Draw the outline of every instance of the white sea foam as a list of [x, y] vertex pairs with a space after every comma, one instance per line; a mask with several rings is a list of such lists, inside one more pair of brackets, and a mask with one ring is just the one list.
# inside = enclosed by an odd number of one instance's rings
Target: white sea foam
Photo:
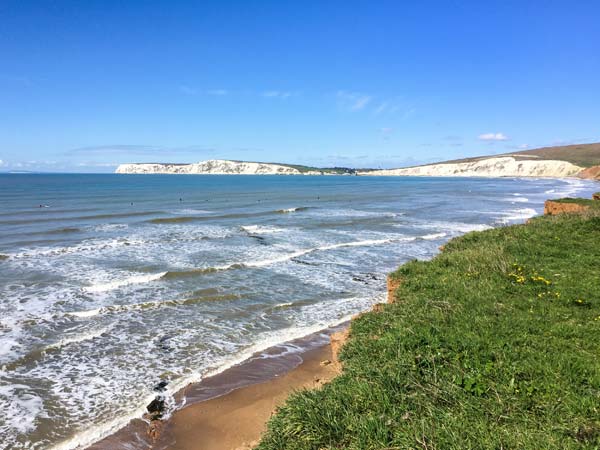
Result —
[[59, 349], [68, 345], [73, 344], [79, 343], [95, 339], [110, 331], [111, 327], [107, 327], [97, 330], [93, 330], [88, 332], [65, 337], [56, 342], [45, 347], [46, 350], [51, 349]]
[[[393, 238], [376, 240], [374, 239], [333, 244], [300, 250], [288, 254], [273, 258], [256, 261], [249, 261], [241, 264], [246, 267], [264, 267], [283, 262], [318, 251], [327, 251], [347, 247], [355, 247], [380, 245], [390, 243], [395, 241], [397, 242], [414, 240], [415, 238], [402, 237], [394, 239]], [[233, 268], [236, 264], [228, 265], [227, 268]]]
[[79, 311], [75, 311], [67, 313], [69, 315], [81, 318], [87, 318], [92, 317], [98, 315], [101, 311], [101, 307], [96, 309]]
[[174, 214], [192, 215], [197, 214], [211, 214], [214, 212], [212, 211], [199, 209], [187, 208], [177, 210], [171, 212]]
[[152, 274], [140, 275], [118, 280], [112, 281], [107, 283], [97, 284], [90, 286], [84, 287], [83, 290], [88, 293], [95, 293], [104, 292], [119, 288], [123, 286], [134, 284], [141, 284], [146, 283], [157, 280], [163, 277], [168, 272], [161, 272]]
[[433, 240], [442, 238], [447, 236], [447, 233], [442, 232], [440, 233], [429, 234], [421, 237], [422, 239], [427, 240]]
[[[206, 267], [198, 269], [190, 269], [189, 273], [200, 272], [222, 271], [226, 270], [246, 267], [251, 268], [256, 268], [267, 267], [272, 265], [289, 261], [295, 258], [316, 252], [323, 251], [327, 251], [347, 247], [357, 247], [381, 245], [394, 242], [403, 242], [414, 241], [418, 237], [397, 237], [399, 238], [373, 239], [332, 244], [297, 250], [285, 254], [263, 259], [231, 263], [212, 267]], [[186, 270], [180, 273], [185, 274]]]
[[[492, 228], [490, 225], [484, 224], [474, 224], [457, 222], [430, 221], [426, 222], [411, 224], [411, 226], [420, 228], [425, 229], [442, 230], [447, 233], [458, 234], [467, 233], [473, 231], [483, 231]], [[406, 225], [396, 225], [396, 227], [403, 227]]]
[[[310, 326], [301, 326], [272, 332], [264, 334], [260, 340], [238, 352], [231, 357], [223, 361], [216, 367], [204, 372], [194, 372], [185, 376], [169, 385], [166, 395], [171, 398], [173, 394], [191, 383], [196, 383], [202, 381], [202, 379], [217, 375], [230, 368], [247, 360], [255, 354], [262, 352], [272, 347], [316, 333], [329, 327], [334, 327], [350, 320], [353, 314], [348, 314], [329, 321], [320, 321]], [[90, 427], [71, 438], [51, 447], [50, 450], [70, 450], [78, 448], [84, 448], [108, 436], [124, 426], [133, 418], [140, 417], [146, 412], [145, 407], [139, 407], [126, 414], [120, 415], [104, 423], [100, 423]], [[364, 310], [379, 299], [375, 297], [370, 299], [358, 299], [363, 301]], [[155, 398], [154, 393], [141, 400], [140, 405], [146, 405]], [[178, 408], [185, 404], [185, 397], [180, 404], [174, 406]], [[331, 305], [327, 305], [329, 311]]]
[[375, 211], [352, 209], [353, 208], [341, 209], [333, 208], [331, 209], [317, 209], [311, 210], [311, 215], [321, 217], [386, 217], [390, 218], [399, 217], [405, 214], [401, 212], [383, 211]]
[[285, 213], [289, 213], [296, 212], [304, 208], [300, 207], [293, 207], [295, 208], [290, 208], [278, 210], [278, 212]]
[[111, 240], [89, 241], [85, 241], [79, 244], [71, 246], [55, 247], [44, 247], [28, 249], [9, 255], [13, 259], [48, 257], [62, 256], [68, 254], [88, 252], [106, 251], [111, 249], [127, 247], [134, 245], [140, 245], [146, 242], [142, 240], [116, 239], [109, 239]]
[[513, 194], [513, 197], [511, 197], [504, 199], [505, 201], [513, 203], [528, 203], [530, 200], [527, 198], [518, 194]]
[[[2, 411], [3, 420], [0, 421], [0, 436], [7, 436], [15, 430], [20, 433], [24, 434], [36, 428], [36, 423], [37, 419], [45, 416], [45, 413], [42, 399], [32, 391], [30, 387], [22, 384], [5, 384], [0, 386], [0, 407]], [[0, 370], [0, 378], [3, 374]]]
[[122, 230], [127, 229], [129, 225], [126, 223], [113, 223], [111, 224], [104, 224], [92, 226], [91, 229], [96, 232], [110, 232], [118, 230]]
[[281, 308], [291, 306], [293, 306], [293, 302], [284, 302], [286, 303], [281, 303], [274, 305], [274, 308]]
[[242, 230], [250, 234], [269, 234], [285, 232], [286, 230], [282, 228], [274, 227], [270, 226], [252, 225], [248, 225], [246, 226], [241, 226]]
[[522, 221], [528, 219], [537, 215], [537, 211], [532, 208], [520, 208], [522, 209], [517, 209], [505, 212], [498, 220], [500, 222], [498, 223], [507, 224], [514, 222]]

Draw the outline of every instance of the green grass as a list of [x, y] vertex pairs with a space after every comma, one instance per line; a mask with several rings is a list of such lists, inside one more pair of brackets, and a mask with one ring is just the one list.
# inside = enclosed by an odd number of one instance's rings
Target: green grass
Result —
[[518, 154], [525, 156], [534, 155], [541, 159], [555, 159], [568, 161], [576, 165], [583, 167], [589, 167], [597, 165], [600, 165], [600, 143], [591, 143], [589, 144], [579, 144], [564, 146], [547, 147], [519, 152]]
[[271, 419], [258, 450], [359, 449], [600, 449], [600, 215], [594, 213], [536, 218], [528, 224], [472, 233], [450, 241], [440, 255], [428, 262], [413, 261], [399, 268], [393, 275], [403, 280], [396, 293], [397, 303], [385, 306], [381, 312], [365, 314], [352, 322], [351, 337], [342, 352], [343, 373], [321, 389], [295, 392]]
[[339, 174], [337, 175], [348, 174], [355, 174], [356, 170], [351, 168], [343, 167], [329, 167], [323, 168], [300, 165], [288, 164], [283, 164], [283, 165], [294, 168], [298, 170], [303, 173], [313, 171], [320, 171], [326, 173]]

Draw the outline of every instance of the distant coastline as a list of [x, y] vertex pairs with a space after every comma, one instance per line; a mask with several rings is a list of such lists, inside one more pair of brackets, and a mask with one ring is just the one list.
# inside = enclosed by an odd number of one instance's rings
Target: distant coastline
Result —
[[519, 177], [562, 178], [577, 177], [589, 179], [600, 179], [600, 143], [571, 146], [550, 147], [507, 154], [485, 156], [403, 168], [387, 169], [359, 169], [340, 167], [324, 168], [278, 163], [251, 162], [227, 160], [208, 160], [190, 164], [170, 163], [131, 163], [118, 165], [115, 174], [170, 174], [223, 175], [298, 175], [321, 176], [343, 175], [372, 176], [415, 176], [460, 177]]

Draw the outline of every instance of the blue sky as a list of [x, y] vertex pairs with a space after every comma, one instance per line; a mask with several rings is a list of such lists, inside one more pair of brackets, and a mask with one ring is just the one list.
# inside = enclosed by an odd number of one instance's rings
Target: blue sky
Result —
[[216, 158], [362, 167], [391, 167], [563, 143], [600, 141], [600, 3], [596, 1], [416, 1], [194, 1], [4, 1], [0, 5], [0, 169], [94, 172], [112, 171], [121, 162], [189, 162]]

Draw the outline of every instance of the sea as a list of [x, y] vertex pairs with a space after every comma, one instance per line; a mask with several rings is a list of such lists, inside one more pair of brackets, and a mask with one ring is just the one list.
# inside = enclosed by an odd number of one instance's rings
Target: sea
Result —
[[[327, 176], [243, 176], [64, 174], [2, 174], [0, 182], [0, 449], [82, 449], [140, 416], [156, 396], [158, 384], [170, 411], [179, 406], [172, 398], [182, 387], [224, 370], [270, 348], [339, 324], [385, 298], [385, 275], [407, 261], [430, 259], [447, 240], [468, 232], [520, 223], [542, 212], [545, 199], [569, 196], [590, 196], [598, 185], [579, 179], [443, 178]], [[302, 351], [291, 344], [288, 351]]]

